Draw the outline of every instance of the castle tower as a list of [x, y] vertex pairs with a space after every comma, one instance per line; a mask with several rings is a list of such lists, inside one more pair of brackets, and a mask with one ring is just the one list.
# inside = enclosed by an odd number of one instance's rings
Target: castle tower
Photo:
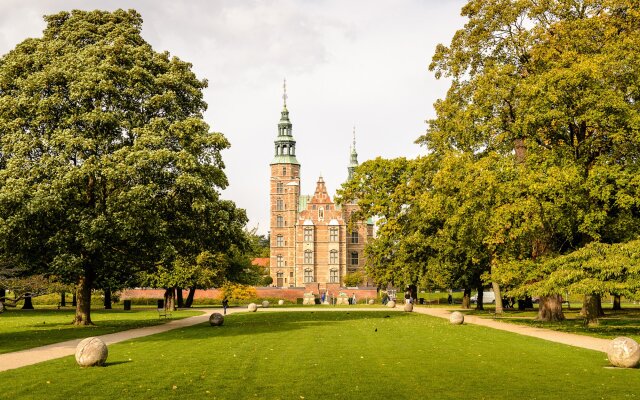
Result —
[[295, 258], [295, 230], [300, 192], [300, 164], [296, 158], [295, 151], [296, 142], [292, 135], [292, 125], [289, 119], [289, 112], [287, 108], [286, 79], [283, 85], [283, 107], [278, 127], [278, 132], [275, 142], [275, 154], [270, 166], [271, 170], [270, 183], [270, 270], [275, 285], [280, 287], [294, 285], [296, 281]]
[[350, 162], [348, 168], [348, 180], [352, 180], [354, 172], [358, 164], [356, 148], [355, 129], [355, 125], [353, 128], [353, 143], [351, 147], [350, 154]]

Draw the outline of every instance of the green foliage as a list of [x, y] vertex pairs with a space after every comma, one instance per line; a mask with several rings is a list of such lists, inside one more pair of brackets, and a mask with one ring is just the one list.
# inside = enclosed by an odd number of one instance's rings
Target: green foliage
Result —
[[257, 293], [255, 288], [251, 286], [247, 285], [240, 284], [228, 282], [222, 288], [222, 295], [223, 299], [226, 298], [231, 302], [237, 303], [239, 301], [257, 297]]
[[357, 271], [356, 272], [348, 273], [343, 277], [343, 285], [347, 287], [355, 287], [360, 285], [363, 281], [364, 277], [362, 273], [363, 272]]
[[42, 37], [25, 40], [0, 59], [0, 265], [14, 265], [34, 273], [54, 274], [67, 282], [92, 287], [126, 283], [138, 271], [152, 271], [159, 265], [167, 270], [205, 251], [224, 252], [237, 241], [247, 220], [244, 210], [237, 209], [233, 203], [219, 198], [219, 191], [228, 185], [220, 152], [230, 146], [223, 134], [211, 133], [202, 116], [206, 106], [201, 93], [208, 83], [195, 77], [190, 64], [166, 53], [157, 53], [141, 37], [142, 17], [136, 12], [119, 10], [112, 12], [75, 10], [45, 17], [47, 24]]

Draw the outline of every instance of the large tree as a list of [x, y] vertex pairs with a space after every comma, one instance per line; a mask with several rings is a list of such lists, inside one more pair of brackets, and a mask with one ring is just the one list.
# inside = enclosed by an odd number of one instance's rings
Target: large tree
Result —
[[[41, 37], [25, 40], [0, 59], [0, 256], [19, 267], [40, 273], [54, 274], [77, 286], [76, 324], [90, 324], [91, 289], [100, 281], [127, 279], [139, 270], [152, 270], [159, 265], [170, 265], [176, 258], [194, 251], [198, 254], [217, 240], [229, 239], [229, 205], [219, 199], [219, 190], [227, 185], [220, 152], [229, 145], [223, 134], [211, 133], [202, 116], [205, 106], [201, 92], [208, 84], [194, 75], [190, 64], [168, 54], [155, 52], [141, 36], [142, 18], [136, 11], [76, 11], [46, 16], [47, 25]], [[232, 222], [243, 221], [247, 218], [241, 212]]]

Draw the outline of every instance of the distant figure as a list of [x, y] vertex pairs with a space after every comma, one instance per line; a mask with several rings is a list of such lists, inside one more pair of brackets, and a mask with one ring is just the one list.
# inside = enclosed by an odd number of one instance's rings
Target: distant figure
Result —
[[411, 295], [409, 291], [406, 291], [405, 294], [405, 303], [411, 303]]
[[352, 296], [352, 303], [353, 305], [357, 304], [356, 296], [355, 291]]
[[448, 296], [447, 301], [450, 306], [453, 302], [453, 299], [451, 294], [449, 292]]
[[321, 296], [321, 301], [323, 305], [325, 302], [326, 296], [326, 292], [323, 292]]
[[228, 299], [226, 298], [224, 298], [222, 302], [223, 310], [223, 314], [226, 315], [226, 313], [228, 306]]
[[389, 295], [385, 292], [384, 294], [383, 292], [382, 299], [382, 304], [385, 305], [388, 303], [389, 299]]

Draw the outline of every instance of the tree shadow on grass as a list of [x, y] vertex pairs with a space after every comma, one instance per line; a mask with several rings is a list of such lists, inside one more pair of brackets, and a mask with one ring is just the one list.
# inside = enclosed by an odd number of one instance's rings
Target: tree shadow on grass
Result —
[[338, 324], [345, 321], [362, 320], [370, 321], [373, 329], [378, 329], [375, 325], [380, 326], [381, 322], [387, 319], [410, 318], [419, 315], [412, 313], [377, 311], [360, 311], [330, 312], [298, 311], [289, 313], [285, 312], [270, 312], [266, 311], [255, 313], [239, 313], [225, 316], [224, 325], [217, 327], [212, 327], [208, 322], [189, 327], [177, 329], [160, 334], [135, 339], [140, 342], [164, 342], [171, 339], [192, 340], [199, 340], [216, 336], [220, 338], [238, 336], [253, 336], [263, 334], [270, 334], [303, 329], [310, 327], [320, 327], [329, 324]]

